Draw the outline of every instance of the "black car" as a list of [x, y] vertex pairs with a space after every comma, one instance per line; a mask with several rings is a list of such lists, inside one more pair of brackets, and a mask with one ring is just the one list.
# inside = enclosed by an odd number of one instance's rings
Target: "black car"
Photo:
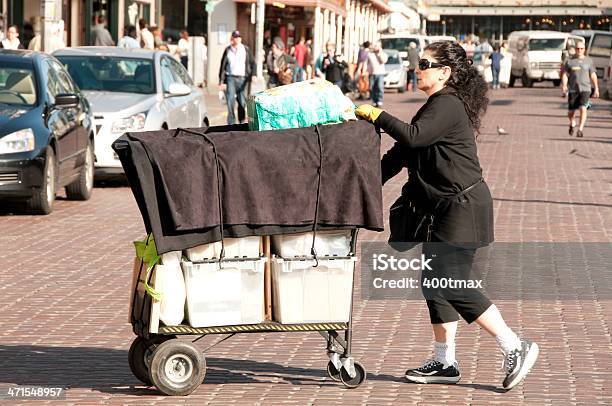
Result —
[[52, 56], [37, 52], [0, 50], [0, 204], [7, 199], [27, 201], [30, 211], [40, 214], [51, 213], [57, 189], [65, 186], [68, 199], [89, 200], [93, 186], [94, 157], [93, 152], [94, 132], [89, 104], [62, 65]]

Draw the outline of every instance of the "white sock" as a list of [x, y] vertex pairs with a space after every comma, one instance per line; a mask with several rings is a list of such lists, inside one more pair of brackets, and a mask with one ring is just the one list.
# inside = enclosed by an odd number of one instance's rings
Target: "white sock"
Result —
[[521, 349], [521, 342], [519, 337], [508, 327], [505, 332], [495, 337], [498, 344], [502, 350], [505, 355], [516, 349]]
[[450, 343], [446, 343], [434, 342], [434, 358], [435, 360], [444, 364], [444, 368], [447, 368], [452, 365], [456, 364], [455, 353], [455, 342]]

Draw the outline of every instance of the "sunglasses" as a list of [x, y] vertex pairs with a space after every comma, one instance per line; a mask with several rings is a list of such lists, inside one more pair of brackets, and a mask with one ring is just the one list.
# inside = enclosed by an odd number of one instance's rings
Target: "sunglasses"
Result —
[[439, 68], [447, 66], [447, 65], [442, 64], [430, 61], [426, 59], [420, 59], [418, 63], [418, 68], [422, 71], [432, 68]]

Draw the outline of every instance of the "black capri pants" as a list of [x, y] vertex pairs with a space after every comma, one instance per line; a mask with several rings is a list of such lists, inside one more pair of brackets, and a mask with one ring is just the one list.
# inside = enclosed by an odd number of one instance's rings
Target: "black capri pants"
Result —
[[[473, 266], [476, 249], [457, 247], [441, 241], [433, 241], [423, 244], [423, 253], [427, 259], [432, 258], [428, 265], [433, 269], [421, 271], [421, 287], [428, 306], [431, 323], [436, 324], [458, 321], [460, 316], [468, 323], [472, 323], [493, 304], [478, 288], [466, 288], [468, 281], [480, 278], [473, 271]], [[452, 282], [462, 280], [467, 282]]]

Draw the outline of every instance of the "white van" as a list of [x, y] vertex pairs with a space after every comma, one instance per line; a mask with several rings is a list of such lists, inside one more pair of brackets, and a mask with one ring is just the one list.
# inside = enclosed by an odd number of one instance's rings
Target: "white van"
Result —
[[574, 46], [576, 41], [584, 41], [583, 37], [555, 31], [517, 31], [511, 33], [508, 37], [509, 49], [512, 55], [512, 62], [509, 86], [514, 86], [515, 79], [520, 78], [524, 87], [532, 87], [534, 82], [547, 81], [552, 81], [555, 86], [559, 86], [561, 79], [561, 67], [563, 52], [569, 47]]
[[436, 35], [432, 35], [427, 37], [428, 44], [434, 43], [435, 42], [446, 41], [457, 42], [457, 41], [456, 37], [452, 36]]
[[571, 34], [581, 36], [586, 39], [585, 40], [586, 55], [592, 59], [596, 70], [597, 75], [600, 80], [604, 78], [604, 72], [608, 65], [610, 58], [612, 55], [612, 32], [607, 31], [587, 30], [573, 30]]
[[382, 35], [380, 41], [383, 49], [394, 49], [398, 51], [403, 59], [407, 59], [408, 55], [407, 51], [411, 42], [413, 42], [417, 45], [417, 49], [421, 56], [425, 47], [429, 44], [428, 37], [423, 35], [418, 34], [398, 33], [386, 34]]
[[610, 99], [612, 99], [612, 55], [609, 59], [608, 65], [604, 72], [603, 83], [599, 84], [601, 91], [603, 97]]

